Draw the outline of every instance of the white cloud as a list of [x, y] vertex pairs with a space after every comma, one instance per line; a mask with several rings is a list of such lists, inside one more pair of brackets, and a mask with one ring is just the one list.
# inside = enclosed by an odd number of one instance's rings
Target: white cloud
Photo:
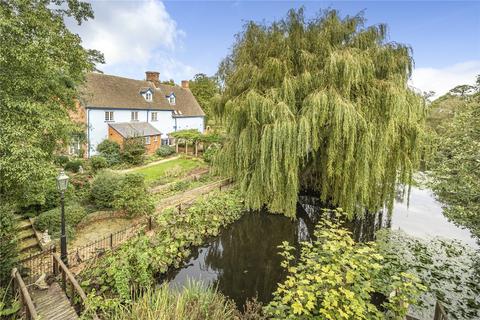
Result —
[[99, 50], [104, 54], [106, 63], [97, 67], [104, 72], [129, 77], [140, 79], [144, 77], [144, 71], [148, 69], [159, 71], [162, 79], [173, 78], [178, 81], [181, 79], [190, 78], [194, 75], [195, 69], [175, 58], [175, 53], [182, 49], [182, 41], [185, 36], [185, 32], [178, 28], [176, 21], [172, 19], [161, 1], [148, 0], [143, 2], [127, 1], [93, 1], [92, 5], [95, 15], [95, 19], [87, 21], [80, 26], [70, 23], [70, 28], [81, 36], [83, 44], [86, 48]]
[[446, 93], [455, 86], [465, 84], [474, 84], [477, 75], [480, 74], [480, 60], [474, 60], [456, 64], [442, 68], [415, 68], [413, 72], [410, 84], [414, 87], [426, 92], [431, 91], [435, 92], [434, 99]]

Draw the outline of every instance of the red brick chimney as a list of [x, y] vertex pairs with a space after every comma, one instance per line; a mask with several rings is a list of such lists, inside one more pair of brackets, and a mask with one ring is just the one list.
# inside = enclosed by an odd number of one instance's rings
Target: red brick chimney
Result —
[[146, 80], [151, 82], [155, 85], [154, 86], [158, 88], [160, 84], [160, 82], [159, 77], [160, 73], [155, 71], [146, 71]]
[[189, 89], [189, 80], [182, 80], [181, 83], [181, 87], [185, 89]]

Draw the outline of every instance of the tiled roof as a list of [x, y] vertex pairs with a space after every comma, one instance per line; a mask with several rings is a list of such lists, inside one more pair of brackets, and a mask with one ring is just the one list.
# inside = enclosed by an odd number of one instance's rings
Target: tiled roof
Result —
[[[81, 91], [81, 101], [86, 107], [99, 109], [108, 108], [131, 109], [156, 110], [173, 110], [178, 112], [173, 115], [179, 117], [186, 116], [204, 116], [204, 113], [190, 90], [177, 86], [173, 86], [162, 84], [161, 83], [157, 89], [152, 82], [141, 80], [137, 80], [97, 73], [89, 73], [86, 77], [86, 81], [84, 86]], [[153, 93], [151, 102], [146, 101], [143, 97], [141, 93], [146, 91], [150, 87]], [[166, 97], [173, 92], [175, 95], [175, 105], [171, 105]]]
[[149, 123], [145, 122], [129, 122], [127, 123], [109, 123], [109, 126], [118, 132], [123, 138], [140, 137], [158, 135], [162, 134], [158, 130]]

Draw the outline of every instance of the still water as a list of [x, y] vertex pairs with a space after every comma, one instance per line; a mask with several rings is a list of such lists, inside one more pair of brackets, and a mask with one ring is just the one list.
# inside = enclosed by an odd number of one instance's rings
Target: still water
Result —
[[[284, 279], [285, 274], [280, 265], [281, 260], [278, 247], [284, 240], [298, 248], [299, 242], [311, 239], [320, 204], [310, 198], [302, 197], [297, 212], [297, 219], [293, 221], [280, 215], [273, 215], [262, 212], [246, 214], [239, 220], [226, 229], [217, 237], [211, 239], [202, 246], [193, 249], [191, 256], [183, 267], [171, 272], [167, 277], [172, 285], [182, 285], [190, 279], [196, 279], [216, 286], [221, 292], [235, 301], [240, 309], [248, 298], [256, 297], [260, 301], [265, 303], [270, 301], [278, 283]], [[382, 227], [389, 227], [393, 229], [401, 229], [407, 233], [417, 237], [428, 238], [436, 236], [459, 240], [478, 249], [476, 242], [468, 230], [459, 228], [445, 218], [442, 214], [441, 204], [437, 202], [430, 191], [412, 188], [409, 204], [397, 199], [392, 217], [379, 214], [360, 221], [354, 221], [350, 227], [356, 240], [368, 240], [372, 238], [375, 231]]]

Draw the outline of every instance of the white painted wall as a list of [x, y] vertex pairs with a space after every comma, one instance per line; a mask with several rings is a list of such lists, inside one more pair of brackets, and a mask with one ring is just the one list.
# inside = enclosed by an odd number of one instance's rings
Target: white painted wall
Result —
[[147, 110], [132, 110], [110, 109], [87, 109], [88, 129], [88, 138], [90, 143], [89, 147], [90, 151], [89, 156], [97, 154], [96, 148], [99, 143], [108, 138], [108, 124], [113, 122], [105, 122], [105, 111], [114, 111], [114, 123], [131, 122], [131, 111], [138, 111], [138, 122], [147, 122]]
[[204, 131], [204, 117], [177, 117], [176, 120], [177, 127], [176, 130], [177, 131], [188, 129], [196, 129], [200, 131], [202, 134]]
[[148, 122], [162, 133], [162, 138], [166, 139], [168, 134], [172, 132], [187, 129], [196, 129], [203, 133], [204, 131], [204, 117], [191, 117], [173, 118], [172, 111], [159, 110], [157, 116], [157, 121], [151, 121], [151, 114], [152, 110], [133, 110], [111, 109], [87, 109], [88, 132], [89, 146], [89, 157], [97, 154], [96, 148], [99, 143], [108, 138], [108, 124], [112, 122], [105, 122], [105, 111], [114, 111], [114, 123], [131, 122], [131, 111], [138, 111], [138, 122]]
[[[149, 113], [149, 118], [148, 122], [152, 124], [152, 126], [153, 126], [162, 133], [162, 139], [164, 139], [168, 138], [168, 133], [175, 131], [175, 122], [172, 116], [172, 111], [154, 111], [150, 110]], [[157, 121], [152, 121], [152, 120], [151, 116], [152, 112], [157, 112]]]

